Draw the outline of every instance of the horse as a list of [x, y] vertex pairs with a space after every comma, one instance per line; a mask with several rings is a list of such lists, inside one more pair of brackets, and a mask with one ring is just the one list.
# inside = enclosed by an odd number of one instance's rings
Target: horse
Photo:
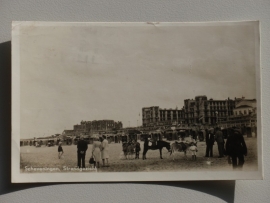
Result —
[[126, 159], [129, 159], [134, 153], [135, 145], [132, 143], [128, 143], [124, 142], [122, 145], [124, 155]]
[[164, 146], [168, 151], [169, 153], [171, 149], [170, 143], [165, 141], [157, 141], [157, 144], [155, 145], [152, 144], [152, 146], [144, 145], [143, 158], [144, 159], [146, 159], [146, 154], [148, 150], [155, 150], [159, 149], [160, 153], [160, 159], [164, 159], [162, 157], [162, 150]]
[[129, 159], [133, 156], [135, 149], [135, 144], [131, 143], [132, 144], [128, 145], [127, 150], [127, 157], [126, 155], [127, 159]]
[[192, 145], [192, 143], [196, 145], [194, 146], [197, 146], [197, 143], [191, 142], [187, 143], [189, 142], [179, 142], [175, 141], [175, 142], [171, 144], [171, 150], [170, 155], [173, 155], [173, 161], [174, 159], [174, 153], [177, 152], [184, 152], [185, 157], [187, 160], [187, 156], [186, 153]]
[[125, 158], [127, 158], [127, 153], [128, 143], [124, 142], [122, 145], [122, 148]]

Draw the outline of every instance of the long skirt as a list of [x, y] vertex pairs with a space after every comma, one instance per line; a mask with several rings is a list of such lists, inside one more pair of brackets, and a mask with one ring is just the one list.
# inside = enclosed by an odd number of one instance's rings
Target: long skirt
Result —
[[104, 159], [109, 158], [109, 154], [108, 150], [102, 150], [101, 153], [101, 158]]
[[93, 153], [93, 157], [94, 156], [96, 162], [101, 162], [101, 152], [99, 147], [95, 148], [95, 149]]

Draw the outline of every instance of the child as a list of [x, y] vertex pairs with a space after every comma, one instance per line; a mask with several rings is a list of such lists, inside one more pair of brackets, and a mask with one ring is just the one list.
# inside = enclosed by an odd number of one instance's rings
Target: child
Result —
[[58, 155], [59, 159], [60, 159], [64, 152], [63, 153], [63, 149], [61, 145], [63, 143], [59, 142], [58, 151]]
[[196, 152], [198, 151], [197, 148], [196, 144], [192, 142], [190, 148], [189, 148], [192, 154], [192, 160], [196, 160]]
[[136, 142], [135, 147], [135, 159], [137, 159], [138, 158], [139, 160], [139, 155], [140, 149], [141, 151], [140, 144], [139, 142]]

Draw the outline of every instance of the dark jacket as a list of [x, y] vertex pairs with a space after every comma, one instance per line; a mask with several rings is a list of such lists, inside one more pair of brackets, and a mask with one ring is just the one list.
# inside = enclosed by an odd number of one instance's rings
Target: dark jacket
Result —
[[137, 152], [141, 150], [140, 145], [140, 143], [138, 141], [135, 146], [135, 151], [137, 151]]
[[246, 144], [242, 135], [238, 133], [234, 133], [228, 137], [226, 144], [226, 150], [229, 156], [247, 155], [247, 149]]
[[216, 142], [219, 143], [223, 143], [224, 142], [223, 135], [222, 131], [218, 130], [215, 135]]
[[63, 148], [60, 146], [58, 146], [58, 152], [63, 152]]
[[209, 132], [206, 134], [206, 144], [209, 145], [213, 145], [215, 140], [214, 138], [214, 134]]
[[85, 154], [86, 150], [87, 152], [88, 146], [87, 142], [83, 140], [79, 140], [77, 144], [77, 152], [84, 151]]

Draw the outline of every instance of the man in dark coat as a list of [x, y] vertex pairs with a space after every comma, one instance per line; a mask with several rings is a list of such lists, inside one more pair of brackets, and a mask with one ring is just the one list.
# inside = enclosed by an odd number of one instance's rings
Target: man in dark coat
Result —
[[242, 168], [244, 163], [244, 156], [247, 156], [247, 149], [246, 144], [242, 135], [240, 131], [236, 129], [234, 129], [233, 133], [228, 138], [226, 144], [226, 149], [228, 156], [230, 156], [232, 159], [232, 164], [234, 169], [237, 168]]
[[77, 152], [78, 166], [79, 168], [83, 167], [81, 168], [85, 168], [85, 158], [86, 152], [88, 148], [88, 145], [86, 141], [84, 140], [82, 134], [80, 138], [80, 139], [77, 144]]
[[224, 140], [222, 130], [221, 132], [220, 128], [216, 128], [215, 140], [216, 140], [218, 146], [219, 156], [218, 158], [220, 158], [224, 157], [224, 151], [223, 153], [224, 149]]
[[140, 147], [140, 143], [137, 141], [135, 144], [135, 159], [139, 159], [139, 153], [141, 149]]
[[210, 130], [206, 132], [206, 153], [205, 157], [213, 157], [213, 147], [215, 139], [214, 136], [214, 130], [213, 128], [211, 129]]

